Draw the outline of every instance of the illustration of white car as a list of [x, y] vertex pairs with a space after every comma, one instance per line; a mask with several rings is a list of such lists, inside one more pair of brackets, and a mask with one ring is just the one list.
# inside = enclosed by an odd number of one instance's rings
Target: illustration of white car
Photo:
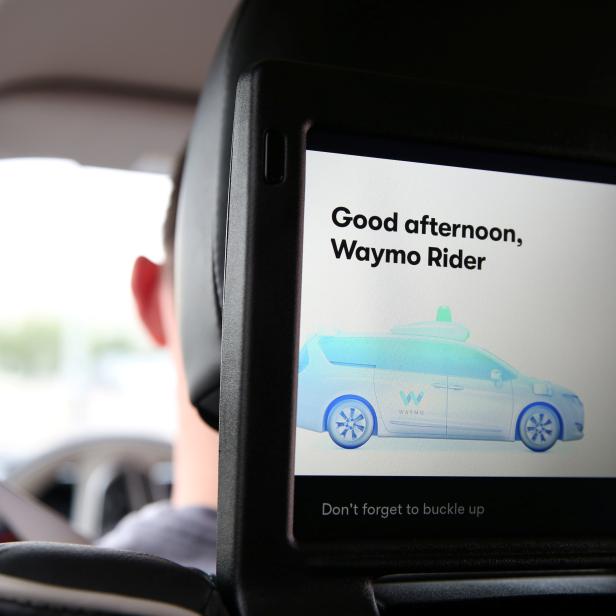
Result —
[[559, 385], [525, 376], [487, 351], [466, 343], [469, 333], [463, 325], [452, 322], [449, 307], [439, 307], [436, 321], [397, 327], [386, 335], [316, 335], [306, 342], [299, 352], [297, 426], [319, 432], [327, 431], [334, 442], [341, 447], [350, 449], [362, 446], [374, 435], [380, 436], [521, 441], [531, 450], [541, 452], [549, 449], [559, 440], [580, 440], [584, 433], [584, 406], [575, 393]]

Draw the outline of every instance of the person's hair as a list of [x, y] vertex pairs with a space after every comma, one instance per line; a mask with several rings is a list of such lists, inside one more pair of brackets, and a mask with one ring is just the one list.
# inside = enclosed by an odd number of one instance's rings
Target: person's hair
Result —
[[163, 242], [166, 260], [166, 266], [170, 273], [173, 273], [173, 268], [175, 241], [176, 223], [180, 188], [186, 153], [185, 147], [178, 157], [176, 161], [172, 178], [172, 190], [163, 227]]

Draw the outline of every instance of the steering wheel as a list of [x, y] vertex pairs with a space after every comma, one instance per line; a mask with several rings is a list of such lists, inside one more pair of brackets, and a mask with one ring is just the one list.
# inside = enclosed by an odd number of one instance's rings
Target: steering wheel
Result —
[[169, 497], [171, 483], [171, 446], [169, 442], [152, 438], [111, 436], [105, 437], [87, 438], [71, 441], [43, 454], [12, 470], [7, 477], [5, 483], [10, 488], [27, 493], [44, 502], [67, 517], [73, 529], [86, 538], [94, 540], [115, 526], [123, 516], [149, 503]]

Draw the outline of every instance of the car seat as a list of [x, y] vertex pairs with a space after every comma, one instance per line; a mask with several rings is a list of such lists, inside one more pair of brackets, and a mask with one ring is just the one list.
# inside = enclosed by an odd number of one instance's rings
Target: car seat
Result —
[[187, 616], [222, 615], [226, 614], [211, 578], [197, 570], [185, 568], [160, 558], [124, 551], [65, 544], [38, 542], [19, 542], [0, 545], [0, 615], [5, 616], [50, 616], [88, 614], [100, 616], [117, 615], [130, 616]]

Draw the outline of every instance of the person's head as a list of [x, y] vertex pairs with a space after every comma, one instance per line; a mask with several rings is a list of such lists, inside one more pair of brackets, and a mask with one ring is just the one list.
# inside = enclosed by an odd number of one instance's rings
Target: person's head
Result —
[[188, 390], [181, 351], [178, 322], [175, 313], [173, 291], [173, 273], [176, 221], [185, 154], [178, 158], [173, 179], [173, 187], [163, 229], [163, 239], [165, 251], [165, 262], [159, 265], [142, 256], [138, 257], [133, 267], [132, 288], [140, 319], [154, 341], [159, 345], [169, 349], [175, 365], [178, 387], [178, 427], [174, 449], [174, 475], [173, 502], [180, 506], [200, 505], [215, 508], [217, 500], [217, 473], [218, 433], [202, 421], [189, 399]]

